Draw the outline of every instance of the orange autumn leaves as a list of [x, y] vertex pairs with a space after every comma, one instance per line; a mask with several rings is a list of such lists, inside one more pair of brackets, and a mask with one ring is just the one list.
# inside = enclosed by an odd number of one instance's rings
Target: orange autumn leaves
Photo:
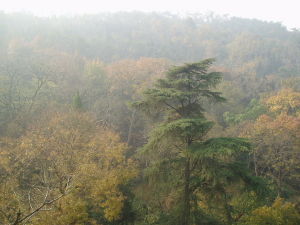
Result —
[[[277, 187], [279, 196], [283, 188], [292, 188], [297, 189], [297, 187], [300, 183], [300, 178], [297, 172], [300, 168], [299, 162], [300, 160], [300, 117], [299, 113], [300, 105], [300, 93], [289, 89], [283, 89], [277, 94], [266, 99], [265, 102], [269, 109], [268, 114], [261, 115], [254, 123], [250, 123], [246, 126], [242, 135], [251, 139], [253, 144], [253, 159], [256, 175], [264, 176], [272, 179]], [[285, 183], [289, 183], [291, 187], [286, 187]]]

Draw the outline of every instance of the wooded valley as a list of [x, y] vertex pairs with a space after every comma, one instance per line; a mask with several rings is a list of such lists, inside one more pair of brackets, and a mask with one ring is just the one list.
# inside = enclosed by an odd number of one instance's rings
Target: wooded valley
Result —
[[300, 225], [300, 29], [289, 30], [281, 24], [227, 16], [191, 14], [183, 16], [167, 13], [117, 12], [92, 15], [49, 17], [37, 17], [29, 14], [0, 12], [0, 225]]

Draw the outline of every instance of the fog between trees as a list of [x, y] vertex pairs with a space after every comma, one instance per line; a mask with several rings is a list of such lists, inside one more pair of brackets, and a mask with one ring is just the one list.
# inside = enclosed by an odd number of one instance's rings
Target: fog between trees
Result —
[[300, 166], [300, 33], [297, 29], [290, 31], [280, 24], [247, 19], [195, 14], [187, 16], [180, 16], [169, 13], [120, 12], [81, 16], [41, 18], [26, 14], [10, 14], [0, 13], [0, 225], [104, 225], [155, 225], [215, 225], [219, 224], [256, 225], [296, 225], [300, 223], [299, 202]]

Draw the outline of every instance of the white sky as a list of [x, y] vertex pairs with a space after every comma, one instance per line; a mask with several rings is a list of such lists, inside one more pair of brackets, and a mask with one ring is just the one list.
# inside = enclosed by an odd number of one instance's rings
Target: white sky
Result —
[[131, 11], [135, 10], [142, 11], [160, 11], [183, 12], [197, 12], [201, 13], [214, 12], [221, 15], [226, 14], [230, 16], [235, 16], [247, 18], [255, 18], [268, 21], [281, 22], [288, 27], [291, 28], [295, 27], [300, 28], [300, 0], [0, 0], [0, 11], [9, 12], [20, 11], [31, 12], [39, 16], [43, 16], [67, 14], [73, 14], [94, 13], [106, 11]]

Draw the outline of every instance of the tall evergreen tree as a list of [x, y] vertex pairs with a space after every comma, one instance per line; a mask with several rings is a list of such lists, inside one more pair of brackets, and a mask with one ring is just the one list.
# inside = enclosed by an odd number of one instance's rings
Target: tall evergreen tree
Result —
[[[176, 212], [180, 217], [175, 221], [181, 225], [199, 224], [195, 218], [199, 217], [198, 204], [194, 204], [197, 200], [197, 190], [204, 189], [208, 190], [207, 184], [215, 185], [214, 191], [218, 190], [216, 186], [218, 184], [223, 191], [221, 179], [231, 179], [231, 177], [239, 177], [249, 181], [247, 173], [237, 172], [234, 164], [237, 161], [232, 160], [239, 152], [250, 149], [249, 143], [242, 139], [236, 138], [218, 138], [208, 139], [207, 134], [214, 124], [205, 118], [203, 105], [204, 101], [215, 102], [222, 102], [225, 100], [219, 92], [213, 91], [213, 89], [222, 79], [221, 73], [208, 71], [214, 59], [207, 59], [196, 63], [186, 64], [182, 66], [174, 67], [166, 73], [166, 78], [157, 80], [154, 88], [144, 91], [144, 100], [133, 103], [133, 106], [148, 114], [161, 115], [162, 121], [150, 134], [148, 142], [142, 149], [142, 154], [148, 156], [148, 171], [151, 171], [151, 166], [156, 171], [164, 168], [165, 175], [174, 181], [174, 188], [180, 190], [178, 204], [180, 212]], [[231, 217], [229, 208], [226, 203], [224, 207], [228, 214], [227, 220], [230, 224]], [[198, 215], [191, 217], [192, 214]]]

